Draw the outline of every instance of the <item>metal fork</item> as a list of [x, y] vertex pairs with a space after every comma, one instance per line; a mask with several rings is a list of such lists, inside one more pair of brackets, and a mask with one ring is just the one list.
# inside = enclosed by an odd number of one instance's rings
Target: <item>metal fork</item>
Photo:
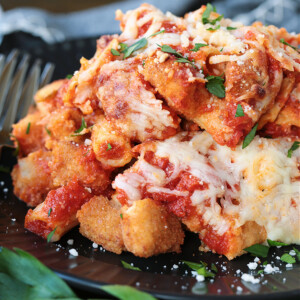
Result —
[[[11, 126], [26, 115], [30, 107], [33, 103], [33, 97], [36, 91], [50, 82], [55, 66], [51, 63], [47, 63], [41, 73], [41, 59], [36, 59], [31, 68], [29, 66], [30, 57], [28, 54], [20, 55], [18, 50], [14, 50], [6, 57], [0, 53], [0, 144], [10, 143], [9, 134], [11, 130]], [[21, 62], [17, 65], [18, 60]]]

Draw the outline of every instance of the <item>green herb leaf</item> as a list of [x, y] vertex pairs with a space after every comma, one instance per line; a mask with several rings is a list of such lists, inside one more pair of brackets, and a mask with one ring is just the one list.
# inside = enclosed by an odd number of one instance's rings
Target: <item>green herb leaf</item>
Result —
[[262, 265], [265, 266], [268, 264], [268, 261], [264, 261]]
[[[20, 249], [14, 248], [15, 252], [2, 247], [0, 247], [0, 299], [25, 299], [23, 295], [26, 295], [26, 299], [41, 299], [50, 298], [55, 299], [76, 298], [76, 296], [64, 281], [59, 278], [56, 274], [45, 266], [34, 257], [28, 253]], [[8, 296], [4, 297], [3, 298], [3, 293]], [[1, 287], [5, 286], [5, 289]], [[19, 297], [20, 294], [23, 297]]]
[[126, 262], [121, 260], [121, 262], [124, 268], [137, 271], [141, 271], [141, 269], [137, 267], [135, 267], [130, 264]]
[[259, 257], [263, 257], [263, 258], [267, 257], [269, 249], [270, 248], [264, 245], [258, 244], [256, 244], [244, 249], [246, 251], [250, 253]]
[[259, 270], [257, 273], [257, 275], [259, 275], [263, 273], [264, 271], [263, 270]]
[[70, 79], [74, 76], [72, 74], [68, 74], [66, 77], [66, 79]]
[[243, 142], [242, 149], [246, 148], [251, 142], [254, 139], [258, 125], [257, 123], [251, 130], [245, 138]]
[[297, 260], [300, 261], [300, 251], [294, 247], [293, 248], [293, 249], [296, 253]]
[[193, 68], [197, 68], [196, 67], [193, 62], [192, 62], [185, 58], [179, 58], [175, 61], [181, 63], [186, 63], [191, 64]]
[[124, 59], [125, 59], [130, 56], [133, 52], [138, 50], [146, 46], [148, 42], [146, 38], [142, 38], [132, 45], [128, 47], [128, 45], [124, 50], [120, 51], [124, 54]]
[[121, 300], [156, 300], [156, 298], [146, 293], [129, 286], [115, 285], [105, 285], [100, 287], [102, 290], [116, 297]]
[[210, 22], [209, 19], [210, 15], [212, 11], [216, 11], [213, 6], [209, 3], [207, 3], [206, 8], [202, 15], [202, 23], [205, 24], [209, 23]]
[[10, 168], [6, 166], [0, 165], [0, 172], [5, 173], [10, 173]]
[[218, 271], [218, 270], [215, 264], [213, 263], [212, 262], [211, 269], [211, 270], [215, 272], [216, 274]]
[[228, 30], [236, 30], [238, 28], [234, 27], [229, 27], [231, 26], [225, 28]]
[[29, 122], [27, 126], [26, 133], [28, 135], [30, 131], [31, 122]]
[[220, 98], [224, 98], [225, 96], [225, 91], [224, 80], [222, 77], [216, 76], [210, 76], [206, 77], [206, 81], [207, 79], [208, 81], [205, 86], [210, 93]]
[[83, 130], [87, 128], [86, 122], [85, 121], [83, 117], [82, 118], [81, 126], [78, 130], [74, 131], [75, 134], [71, 136], [75, 136], [80, 135], [80, 134]]
[[149, 36], [148, 38], [153, 37], [160, 34], [165, 32], [165, 29], [162, 30], [157, 32]]
[[56, 226], [54, 229], [55, 230], [53, 230], [48, 234], [47, 238], [47, 242], [48, 244], [51, 240], [57, 228]]
[[112, 149], [112, 147], [110, 143], [108, 143], [106, 151], [108, 151]]
[[282, 259], [280, 260], [289, 264], [292, 264], [296, 262], [296, 259], [289, 254], [287, 253], [286, 253], [282, 255], [280, 259]]
[[111, 47], [111, 51], [110, 49], [112, 55], [116, 56], [120, 56], [120, 52], [112, 48]]
[[215, 28], [211, 27], [205, 30], [211, 31], [214, 31], [220, 29], [220, 25], [216, 25], [218, 26], [213, 27]]
[[123, 218], [123, 214], [121, 212], [120, 217], [122, 220]]
[[11, 137], [14, 138], [15, 143], [16, 141], [17, 146], [13, 154], [14, 156], [18, 156], [20, 151], [20, 144], [18, 140], [15, 135], [10, 134]]
[[209, 21], [210, 24], [214, 25], [217, 23], [215, 22], [221, 21], [221, 19], [225, 16], [221, 15], [215, 19]]
[[160, 47], [161, 51], [167, 53], [172, 54], [179, 58], [184, 58], [184, 56], [179, 53], [174, 49], [168, 45], [162, 45], [156, 44]]
[[145, 58], [144, 60], [143, 58], [142, 63], [143, 69], [145, 65]]
[[223, 47], [218, 51], [222, 52], [223, 51]]
[[45, 129], [48, 135], [51, 136], [51, 132], [46, 126]]
[[292, 156], [293, 151], [297, 150], [299, 148], [300, 144], [300, 143], [299, 141], [295, 141], [291, 147], [288, 151], [287, 157], [291, 158]]
[[211, 278], [215, 277], [215, 274], [207, 270], [206, 267], [202, 267], [198, 269], [197, 272], [198, 274], [203, 276], [206, 277], [211, 277]]
[[121, 52], [122, 52], [129, 47], [124, 43], [121, 43], [119, 44], [120, 48]]
[[290, 245], [282, 242], [274, 241], [273, 241], [269, 239], [267, 239], [268, 244], [270, 247], [275, 246], [287, 246]]
[[235, 117], [241, 117], [245, 116], [242, 106], [239, 104], [237, 106]]
[[292, 48], [298, 52], [299, 52], [299, 49], [298, 49], [285, 41], [282, 37], [280, 40], [281, 43], [288, 46]]
[[52, 208], [50, 208], [48, 212], [48, 216], [49, 218], [52, 211]]
[[206, 266], [202, 264], [204, 263], [196, 263], [188, 261], [181, 261], [192, 269], [196, 271], [201, 268]]
[[209, 46], [207, 44], [199, 43], [195, 43], [195, 44], [194, 48], [189, 50], [190, 51], [196, 52], [199, 51], [200, 48], [202, 47]]

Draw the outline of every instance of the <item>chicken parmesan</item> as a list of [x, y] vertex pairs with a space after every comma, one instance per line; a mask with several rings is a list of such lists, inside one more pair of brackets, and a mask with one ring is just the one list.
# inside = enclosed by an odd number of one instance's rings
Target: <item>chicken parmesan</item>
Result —
[[246, 248], [269, 240], [300, 244], [300, 148], [300, 92], [300, 34], [290, 34], [283, 28], [264, 26], [258, 22], [249, 26], [224, 18], [209, 4], [178, 18], [170, 13], [163, 13], [151, 5], [143, 4], [139, 8], [123, 13], [117, 10], [116, 19], [120, 21], [121, 35], [101, 36], [97, 43], [95, 55], [91, 59], [81, 58], [81, 68], [69, 79], [58, 80], [39, 90], [35, 96], [35, 104], [25, 118], [13, 125], [12, 138], [19, 150], [18, 161], [12, 172], [15, 194], [30, 207], [25, 218], [25, 228], [47, 240], [56, 242], [68, 231], [79, 224], [79, 232], [92, 241], [117, 254], [128, 251], [139, 257], [148, 257], [168, 252], [180, 252], [186, 230], [196, 233], [201, 241], [200, 251], [211, 251], [232, 259], [246, 252]]

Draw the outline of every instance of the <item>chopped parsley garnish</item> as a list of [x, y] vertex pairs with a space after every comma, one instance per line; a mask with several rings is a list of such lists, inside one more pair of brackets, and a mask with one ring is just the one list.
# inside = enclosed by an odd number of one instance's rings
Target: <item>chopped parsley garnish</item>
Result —
[[215, 265], [213, 263], [211, 266], [211, 270], [214, 272], [209, 271], [207, 268], [207, 263], [201, 261], [200, 263], [196, 263], [187, 261], [181, 261], [184, 263], [199, 274], [205, 277], [215, 277], [215, 273], [218, 271]]
[[123, 218], [123, 214], [121, 212], [120, 217], [122, 220]]
[[268, 261], [264, 261], [262, 265], [265, 266], [268, 264]]
[[212, 11], [216, 12], [216, 8], [209, 3], [208, 3], [204, 12], [202, 15], [202, 23], [204, 24], [208, 24], [214, 25], [223, 18], [223, 15], [221, 15], [215, 19], [212, 20], [210, 19], [209, 18]]
[[292, 48], [298, 52], [299, 52], [299, 48], [298, 50], [297, 47], [295, 47], [288, 43], [282, 38], [280, 40], [281, 43], [288, 46]]
[[234, 27], [229, 27], [231, 26], [225, 28], [228, 30], [236, 30], [238, 28]]
[[265, 258], [268, 255], [269, 247], [264, 245], [258, 244], [256, 244], [244, 249], [246, 251], [256, 256]]
[[10, 168], [6, 166], [0, 165], [0, 172], [5, 173], [10, 173]]
[[50, 208], [48, 212], [48, 216], [49, 218], [52, 211], [52, 208]]
[[29, 122], [27, 126], [26, 133], [28, 135], [30, 131], [31, 122]]
[[168, 45], [157, 45], [160, 47], [161, 51], [167, 53], [172, 54], [179, 59], [176, 60], [176, 62], [183, 63], [187, 63], [191, 64], [195, 69], [196, 67], [192, 61], [188, 60], [188, 58], [186, 58], [181, 54], [174, 49]]
[[121, 43], [119, 44], [121, 52], [125, 50], [125, 49], [129, 47], [124, 43]]
[[300, 261], [300, 251], [297, 249], [293, 247], [293, 250], [296, 252], [297, 260]]
[[11, 137], [14, 138], [15, 143], [16, 141], [17, 147], [16, 146], [15, 150], [13, 154], [14, 156], [18, 156], [20, 151], [20, 144], [18, 140], [15, 135], [10, 134]]
[[205, 30], [211, 31], [214, 31], [218, 29], [220, 29], [220, 25], [215, 26], [217, 27], [211, 27]]
[[70, 79], [74, 76], [72, 74], [68, 74], [66, 77], [66, 79]]
[[149, 36], [148, 38], [153, 37], [160, 34], [165, 32], [165, 29], [161, 30]]
[[251, 130], [245, 138], [243, 142], [242, 149], [246, 148], [251, 142], [254, 139], [258, 125], [257, 123]]
[[296, 259], [289, 254], [287, 253], [286, 253], [282, 255], [280, 259], [282, 259], [280, 260], [289, 264], [292, 264], [296, 262]]
[[239, 105], [238, 103], [237, 107], [235, 117], [241, 117], [245, 116], [243, 109], [240, 103]]
[[108, 151], [112, 149], [112, 147], [110, 143], [108, 143], [106, 151]]
[[46, 126], [45, 129], [48, 135], [51, 136], [51, 132]]
[[142, 38], [132, 45], [128, 47], [127, 45], [122, 43], [122, 45], [126, 45], [125, 46], [121, 46], [121, 44], [120, 43], [121, 49], [124, 47], [124, 49], [120, 52], [124, 54], [124, 59], [125, 59], [130, 56], [133, 52], [145, 47], [146, 46], [148, 42], [146, 38]]
[[56, 226], [54, 229], [55, 230], [53, 230], [48, 234], [47, 238], [47, 242], [48, 244], [51, 240], [51, 239], [53, 236], [57, 228]]
[[145, 65], [145, 58], [144, 60], [143, 58], [142, 63], [143, 69]]
[[225, 96], [225, 91], [224, 80], [222, 77], [216, 76], [212, 76], [212, 75], [205, 78], [208, 81], [205, 86], [210, 93], [218, 97], [219, 98], [224, 98]]
[[292, 156], [293, 151], [297, 150], [299, 148], [300, 144], [300, 143], [299, 141], [295, 141], [291, 147], [288, 151], [287, 157], [291, 158]]
[[259, 275], [263, 273], [263, 270], [259, 270], [257, 273], [257, 275]]
[[274, 241], [273, 241], [269, 239], [267, 239], [268, 244], [270, 247], [275, 246], [287, 246], [290, 245], [282, 242]]
[[87, 128], [86, 122], [85, 121], [83, 117], [82, 116], [81, 124], [80, 128], [78, 130], [74, 131], [74, 134], [70, 136], [76, 136], [81, 135], [81, 132], [85, 129]]
[[218, 51], [222, 52], [223, 51], [223, 47]]
[[121, 260], [121, 262], [124, 268], [137, 271], [141, 271], [141, 269], [137, 267], [135, 267], [130, 264], [126, 262]]
[[111, 48], [111, 50], [110, 50], [112, 55], [116, 56], [120, 56], [120, 52], [115, 49]]
[[202, 47], [209, 46], [207, 44], [199, 43], [195, 43], [195, 47], [194, 48], [189, 50], [190, 51], [196, 52], [199, 51], [200, 48]]

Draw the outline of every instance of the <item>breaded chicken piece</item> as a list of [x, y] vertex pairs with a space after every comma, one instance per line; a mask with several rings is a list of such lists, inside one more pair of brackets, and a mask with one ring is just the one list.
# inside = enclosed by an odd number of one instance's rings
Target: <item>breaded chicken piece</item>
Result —
[[12, 175], [14, 190], [14, 194], [30, 206], [35, 206], [43, 202], [46, 196], [50, 190], [54, 188], [52, 182], [51, 173], [48, 164], [51, 158], [51, 153], [47, 151], [40, 150], [30, 153], [27, 157], [18, 159], [18, 164], [13, 167]]
[[79, 221], [80, 225], [80, 233], [94, 242], [103, 246], [107, 250], [111, 251], [115, 253], [120, 254], [125, 248], [122, 236], [121, 223], [120, 209], [113, 207], [112, 204], [106, 197], [101, 196], [99, 197], [94, 197], [87, 203], [83, 205], [81, 209], [77, 213], [77, 217]]
[[52, 159], [49, 165], [54, 186], [57, 187], [67, 184], [71, 180], [76, 178], [81, 185], [88, 188], [91, 188], [94, 194], [99, 195], [107, 188], [110, 182], [109, 178], [110, 174], [110, 170], [104, 170], [100, 162], [95, 157], [95, 155], [91, 147], [83, 144], [80, 145], [74, 142], [50, 141], [47, 145], [52, 151]]
[[25, 228], [46, 239], [48, 237], [49, 233], [55, 230], [53, 235], [50, 241], [58, 241], [65, 233], [78, 224], [76, 214], [83, 204], [89, 201], [89, 200], [93, 195], [83, 187], [76, 181], [71, 181], [67, 185], [51, 191], [48, 194], [44, 202], [39, 205], [33, 210], [29, 210], [25, 218]]
[[182, 245], [184, 241], [184, 234], [179, 221], [175, 216], [167, 212], [167, 210], [161, 205], [156, 204], [153, 200], [149, 199], [135, 201], [131, 207], [123, 206], [121, 210], [122, 216], [122, 232], [125, 246], [127, 250], [140, 257], [148, 257], [162, 253], [169, 252], [180, 252], [180, 245]]
[[45, 140], [47, 137], [47, 133], [44, 127], [40, 122], [42, 118], [42, 115], [38, 110], [33, 113], [28, 115], [17, 123], [13, 125], [12, 138], [14, 140], [16, 140], [19, 145], [20, 153], [21, 156], [26, 156], [30, 153], [38, 150], [44, 148]]

